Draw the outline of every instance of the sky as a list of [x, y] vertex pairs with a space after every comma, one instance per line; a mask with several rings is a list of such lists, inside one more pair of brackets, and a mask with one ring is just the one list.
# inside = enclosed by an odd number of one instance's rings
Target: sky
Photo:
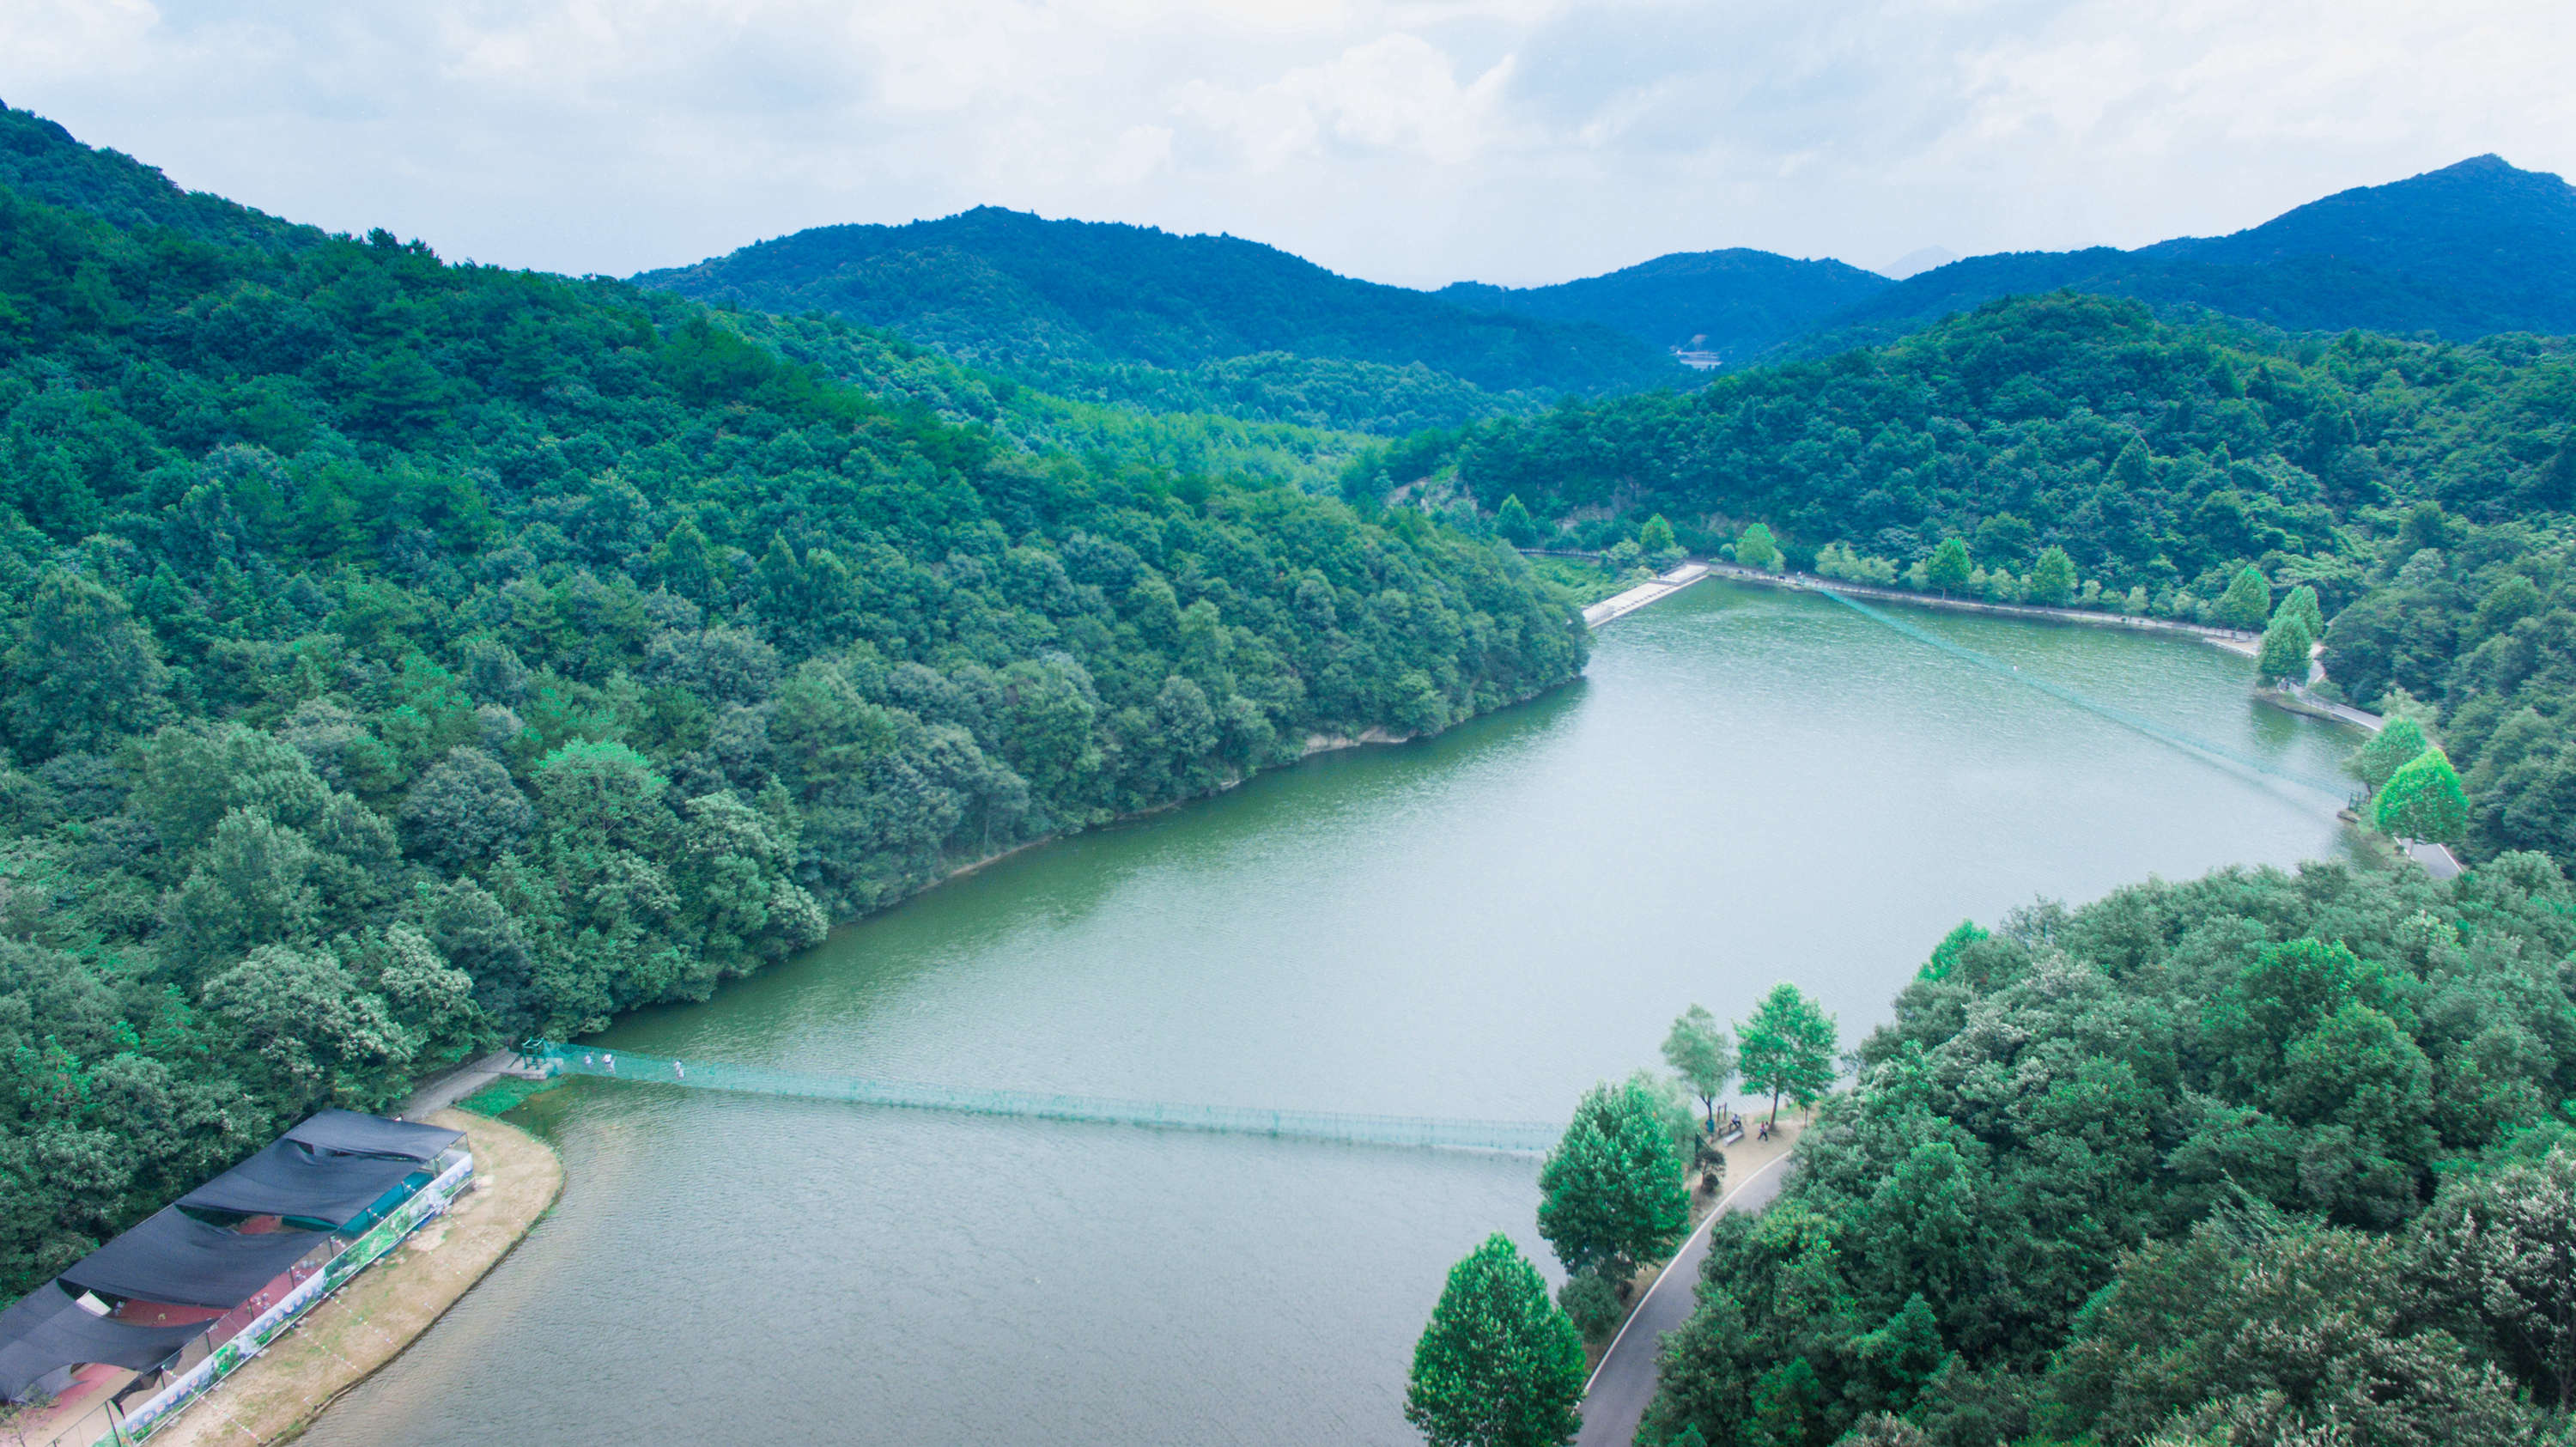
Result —
[[2527, 169], [2576, 172], [2576, 5], [2566, 0], [1794, 0], [1183, 0], [621, 0], [406, 0], [400, 4], [0, 0], [0, 99], [160, 167], [178, 182], [339, 231], [383, 226], [454, 259], [607, 275], [688, 262], [813, 225], [938, 217], [979, 204], [1250, 237], [1368, 280], [1429, 287], [1461, 278], [1528, 286], [1599, 273], [1668, 252], [1744, 246], [1886, 270], [1908, 253], [2054, 249], [2232, 232], [2312, 198], [2494, 152]]

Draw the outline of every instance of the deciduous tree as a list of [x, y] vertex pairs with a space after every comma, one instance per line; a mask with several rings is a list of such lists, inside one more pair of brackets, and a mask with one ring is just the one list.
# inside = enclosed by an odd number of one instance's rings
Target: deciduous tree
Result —
[[1736, 542], [1735, 559], [1741, 565], [1752, 568], [1769, 570], [1776, 567], [1780, 560], [1778, 545], [1771, 531], [1765, 524], [1756, 522], [1745, 529]]
[[1833, 1019], [1794, 986], [1783, 981], [1760, 1002], [1751, 1019], [1736, 1027], [1740, 1046], [1739, 1067], [1746, 1084], [1773, 1097], [1771, 1117], [1774, 1121], [1783, 1095], [1803, 1107], [1820, 1098], [1836, 1077], [1837, 1032]]
[[2236, 574], [2216, 604], [2216, 617], [2224, 627], [2250, 631], [2262, 627], [2272, 610], [2271, 586], [2258, 569], [2248, 564]]
[[2381, 789], [2374, 822], [2384, 832], [2396, 837], [2442, 843], [2460, 843], [2468, 821], [2467, 803], [2459, 779], [2446, 755], [2438, 748], [2428, 748], [2393, 773]]
[[1414, 1354], [1404, 1405], [1405, 1416], [1433, 1447], [1556, 1447], [1571, 1440], [1580, 1423], [1577, 1411], [1584, 1385], [1585, 1359], [1578, 1329], [1549, 1298], [1544, 1282], [1507, 1237], [1497, 1232], [1453, 1268]]
[[1570, 1273], [1598, 1269], [1616, 1276], [1654, 1255], [1688, 1224], [1684, 1163], [1657, 1100], [1641, 1082], [1599, 1085], [1586, 1094], [1560, 1142], [1541, 1168], [1538, 1226]]
[[1736, 1062], [1732, 1041], [1710, 1012], [1696, 1003], [1675, 1021], [1662, 1047], [1663, 1058], [1702, 1103], [1711, 1132], [1715, 1131], [1714, 1102], [1735, 1074]]

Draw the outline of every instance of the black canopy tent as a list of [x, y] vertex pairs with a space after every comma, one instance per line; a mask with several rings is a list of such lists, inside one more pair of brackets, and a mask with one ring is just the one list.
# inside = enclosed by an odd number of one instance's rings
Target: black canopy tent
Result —
[[177, 1204], [190, 1209], [288, 1216], [342, 1225], [356, 1217], [420, 1166], [413, 1160], [401, 1157], [317, 1153], [291, 1140], [281, 1140], [181, 1198]]
[[137, 1325], [92, 1315], [58, 1284], [47, 1283], [0, 1314], [0, 1400], [21, 1401], [35, 1384], [64, 1368], [89, 1363], [103, 1363], [140, 1370], [160, 1363], [208, 1329], [206, 1322], [166, 1326]]
[[338, 1109], [328, 1109], [313, 1115], [280, 1138], [321, 1151], [360, 1156], [379, 1156], [426, 1163], [463, 1137], [461, 1131], [425, 1124], [399, 1121]]
[[114, 1239], [61, 1274], [63, 1283], [104, 1295], [163, 1303], [230, 1310], [330, 1238], [326, 1233], [296, 1230], [244, 1234], [200, 1222], [174, 1207], [166, 1208]]

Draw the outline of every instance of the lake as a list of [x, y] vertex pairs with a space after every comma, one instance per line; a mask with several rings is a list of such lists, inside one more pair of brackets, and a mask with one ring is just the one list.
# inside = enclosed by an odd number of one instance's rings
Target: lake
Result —
[[[861, 924], [711, 1002], [622, 1020], [605, 1044], [688, 1059], [1020, 1089], [1362, 1112], [1562, 1119], [1587, 1085], [1652, 1064], [1671, 1018], [1694, 1001], [1733, 1019], [1776, 981], [1793, 980], [1837, 1013], [1847, 1046], [1878, 1021], [1937, 939], [1964, 917], [1988, 923], [2041, 896], [2077, 903], [2141, 878], [2339, 855], [2338, 799], [2182, 751], [1808, 595], [1710, 581], [1605, 629], [1585, 682], [1423, 743], [1321, 756], [1202, 804], [1021, 854]], [[561, 1149], [570, 1177], [559, 1209], [411, 1350], [329, 1412], [305, 1440], [317, 1447], [738, 1442], [1205, 1444], [1415, 1443], [1399, 1412], [1408, 1357], [1449, 1265], [1497, 1228], [1538, 1256], [1535, 1160], [919, 1113], [582, 1080], [540, 1097], [518, 1115]], [[2252, 703], [2249, 660], [2176, 637], [1905, 610], [1907, 621], [2070, 689], [2297, 773], [2330, 778], [2354, 736]]]

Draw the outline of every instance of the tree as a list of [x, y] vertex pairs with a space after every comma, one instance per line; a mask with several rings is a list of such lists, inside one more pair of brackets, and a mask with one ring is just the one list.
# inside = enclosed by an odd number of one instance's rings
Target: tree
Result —
[[483, 749], [460, 745], [424, 774], [404, 799], [400, 820], [403, 839], [413, 853], [457, 867], [515, 846], [534, 824], [535, 812], [505, 768]]
[[2077, 569], [2070, 555], [2060, 546], [2052, 545], [2042, 551], [2031, 573], [2029, 601], [2046, 606], [2064, 606], [2073, 599], [2079, 586]]
[[1650, 517], [1641, 530], [1638, 541], [1641, 551], [1651, 564], [1659, 567], [1668, 566], [1682, 555], [1672, 527], [1662, 514], [1658, 513]]
[[1706, 1009], [1695, 1003], [1674, 1023], [1662, 1048], [1663, 1058], [1702, 1103], [1711, 1133], [1715, 1132], [1714, 1101], [1735, 1073], [1736, 1063], [1730, 1038]]
[[2086, 1306], [2054, 1375], [2065, 1437], [2132, 1443], [2154, 1438], [2248, 1442], [2350, 1442], [2359, 1447], [2528, 1441], [2532, 1423], [2500, 1373], [2473, 1361], [2447, 1333], [2419, 1328], [2421, 1301], [2400, 1284], [2394, 1245], [2389, 1240], [2262, 1210], [2236, 1211], [2198, 1224], [2183, 1244], [2150, 1243], [2122, 1263], [2117, 1279]]
[[1688, 1199], [1683, 1160], [1657, 1101], [1641, 1082], [1598, 1085], [1586, 1094], [1567, 1130], [1542, 1167], [1538, 1227], [1570, 1273], [1598, 1269], [1619, 1275], [1658, 1252], [1686, 1227]]
[[2249, 631], [2262, 627], [2272, 608], [2270, 585], [2258, 569], [2249, 564], [2238, 572], [2216, 604], [2216, 616], [2224, 627]]
[[2440, 1306], [2470, 1340], [2486, 1342], [2547, 1404], [2563, 1409], [2576, 1404], [2576, 1147], [2562, 1143], [2545, 1158], [2446, 1177], [2432, 1207], [2415, 1221], [2407, 1250], [2408, 1278]]
[[1735, 560], [1741, 565], [1752, 568], [1769, 570], [1779, 565], [1780, 555], [1776, 541], [1770, 529], [1764, 524], [1756, 522], [1745, 529], [1736, 542]]
[[2458, 843], [2464, 836], [2468, 820], [2467, 803], [2461, 783], [2446, 755], [2438, 748], [2429, 748], [2398, 769], [2381, 789], [2374, 819], [2379, 830], [2394, 837], [2441, 843]]
[[1964, 540], [1954, 535], [1943, 540], [1926, 563], [1926, 582], [1945, 597], [1967, 587], [1976, 569]]
[[1496, 514], [1496, 531], [1505, 541], [1517, 548], [1530, 548], [1536, 545], [1541, 535], [1540, 526], [1527, 508], [1516, 495], [1507, 495]]
[[1837, 1031], [1834, 1020], [1793, 985], [1783, 981], [1762, 1000], [1750, 1020], [1738, 1026], [1741, 1074], [1747, 1085], [1772, 1095], [1772, 1120], [1784, 1095], [1803, 1107], [1820, 1098], [1836, 1076]]
[[[2296, 618], [2306, 626], [2312, 640], [2322, 639], [2326, 631], [2326, 624], [2315, 586], [2301, 583], [2290, 590], [2273, 610], [2273, 621], [2276, 625], [2285, 618]], [[2530, 587], [2526, 579], [2523, 586]]]
[[9, 708], [12, 731], [25, 758], [42, 758], [64, 750], [97, 749], [116, 735], [141, 731], [160, 716], [167, 675], [149, 631], [137, 625], [125, 600], [78, 573], [55, 568], [39, 581], [5, 665], [12, 685]]
[[266, 944], [204, 986], [204, 1005], [223, 1032], [267, 1068], [274, 1085], [303, 1110], [327, 1103], [374, 1110], [403, 1087], [416, 1044], [378, 995], [363, 989], [329, 952]]
[[1433, 1447], [1554, 1447], [1570, 1441], [1580, 1424], [1577, 1412], [1586, 1373], [1582, 1340], [1573, 1323], [1549, 1298], [1542, 1278], [1505, 1235], [1495, 1233], [1453, 1268], [1414, 1354], [1403, 1413]]
[[2431, 745], [2420, 725], [2412, 718], [2399, 715], [2388, 718], [2380, 730], [2345, 761], [2344, 767], [2374, 793], [2378, 792], [2399, 768], [2424, 752]]
[[2275, 619], [2264, 633], [2257, 657], [2258, 678], [2265, 684], [2280, 682], [2304, 683], [2310, 671], [2314, 639], [2304, 619], [2295, 613]]

